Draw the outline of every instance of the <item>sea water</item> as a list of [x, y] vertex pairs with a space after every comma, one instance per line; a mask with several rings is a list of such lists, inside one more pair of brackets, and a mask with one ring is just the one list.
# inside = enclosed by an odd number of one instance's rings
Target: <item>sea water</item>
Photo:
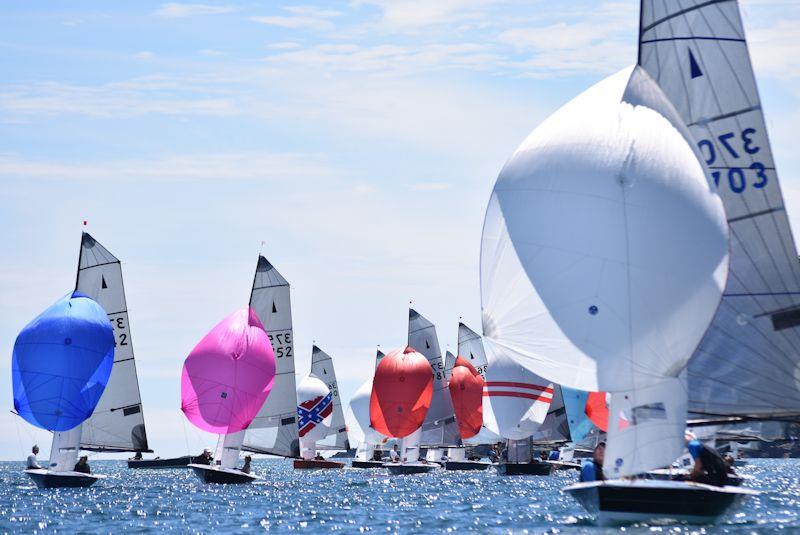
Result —
[[[575, 501], [560, 492], [561, 488], [578, 480], [576, 471], [560, 472], [553, 476], [499, 476], [493, 468], [485, 472], [449, 472], [441, 470], [429, 474], [390, 476], [382, 469], [363, 470], [353, 469], [313, 471], [292, 470], [290, 460], [264, 459], [254, 461], [254, 472], [264, 480], [252, 485], [202, 485], [189, 470], [129, 470], [122, 461], [91, 461], [92, 470], [109, 476], [88, 489], [39, 490], [22, 471], [23, 462], [0, 462], [0, 533], [62, 532], [133, 533], [169, 532], [194, 533], [271, 531], [301, 533], [442, 533], [471, 531], [481, 533], [592, 533], [619, 532], [593, 527], [590, 518]], [[752, 460], [738, 471], [749, 478], [745, 486], [764, 492], [760, 496], [750, 498], [715, 526], [689, 526], [677, 524], [626, 527], [628, 533], [733, 533], [800, 532], [800, 460]]]

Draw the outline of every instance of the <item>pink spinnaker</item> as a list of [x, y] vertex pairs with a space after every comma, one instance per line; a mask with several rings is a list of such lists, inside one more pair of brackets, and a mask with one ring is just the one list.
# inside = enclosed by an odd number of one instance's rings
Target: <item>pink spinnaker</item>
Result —
[[219, 434], [230, 434], [247, 428], [266, 400], [273, 386], [276, 367], [272, 344], [254, 310], [248, 307], [236, 311], [217, 324], [195, 347], [184, 362], [181, 383], [182, 410], [190, 422], [202, 430]]

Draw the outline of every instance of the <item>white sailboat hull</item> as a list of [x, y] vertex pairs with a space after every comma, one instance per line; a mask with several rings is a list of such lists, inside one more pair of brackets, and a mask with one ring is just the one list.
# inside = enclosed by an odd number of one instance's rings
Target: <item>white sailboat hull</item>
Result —
[[699, 524], [714, 524], [742, 499], [759, 493], [750, 490], [727, 486], [720, 487], [690, 482], [647, 480], [614, 480], [580, 483], [565, 487], [562, 491], [570, 495], [595, 517], [597, 524], [604, 526], [666, 519]]
[[89, 474], [71, 471], [53, 471], [45, 469], [28, 469], [24, 471], [34, 482], [38, 488], [83, 488], [91, 486], [99, 480], [105, 477], [104, 475]]

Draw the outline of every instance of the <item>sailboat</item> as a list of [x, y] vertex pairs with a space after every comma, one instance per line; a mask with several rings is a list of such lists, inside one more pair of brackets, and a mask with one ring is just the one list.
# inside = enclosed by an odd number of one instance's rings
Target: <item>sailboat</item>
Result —
[[400, 439], [400, 457], [398, 461], [385, 464], [391, 474], [406, 474], [426, 472], [433, 468], [432, 464], [418, 462], [420, 438], [423, 426], [433, 397], [434, 383], [429, 363], [426, 358], [411, 347], [390, 351], [380, 362], [375, 373], [370, 401], [370, 426], [384, 436]]
[[[464, 441], [478, 435], [483, 427], [483, 395], [485, 383], [483, 378], [474, 366], [462, 357], [458, 355], [455, 359], [448, 383], [448, 387], [453, 404], [460, 437]], [[466, 459], [465, 448], [448, 448], [448, 459], [444, 463], [445, 470], [486, 470], [491, 463]]]
[[128, 452], [139, 453], [150, 452], [145, 425], [134, 352], [120, 260], [88, 233], [82, 232], [76, 288], [80, 292], [92, 298], [106, 310], [114, 331], [115, 343], [115, 354], [110, 381], [91, 417], [82, 424], [80, 450], [114, 453]]
[[[558, 384], [582, 390], [610, 392], [608, 439], [603, 474], [610, 480], [573, 485], [565, 489], [603, 523], [660, 518], [700, 521], [714, 520], [747, 492], [739, 489], [681, 482], [623, 479], [671, 464], [683, 451], [688, 400], [686, 387], [679, 377], [712, 324], [728, 284], [729, 258], [728, 221], [721, 201], [706, 174], [687, 127], [672, 102], [642, 66], [634, 66], [601, 81], [550, 116], [523, 143], [500, 173], [487, 209], [482, 244], [481, 280], [484, 332], [489, 343], [533, 371]], [[670, 35], [671, 27], [683, 34], [691, 21], [706, 26], [708, 20], [721, 20], [735, 2], [704, 2], [686, 8], [677, 2], [660, 2], [642, 18], [655, 29], [647, 39], [669, 42], [661, 61], [690, 46], [728, 47], [720, 42]]]
[[[76, 291], [91, 298], [105, 310], [114, 333], [115, 352], [110, 380], [91, 416], [67, 435], [58, 436], [58, 449], [71, 452], [68, 459], [55, 464], [64, 467], [80, 450], [100, 452], [150, 452], [144, 421], [129, 320], [120, 261], [88, 233], [82, 232], [76, 280]], [[53, 479], [56, 484], [64, 479]], [[79, 440], [76, 448], [74, 440]]]
[[[373, 378], [370, 378], [360, 386], [350, 400], [346, 417], [349, 439], [351, 443], [356, 445], [356, 452], [355, 457], [351, 463], [351, 468], [382, 468], [384, 463], [381, 459], [381, 452], [375, 448], [381, 445], [387, 445], [389, 438], [375, 430], [371, 425], [370, 416], [370, 400], [373, 388]], [[379, 348], [376, 354], [376, 369], [385, 355]]]
[[257, 479], [255, 475], [235, 468], [240, 451], [226, 437], [233, 436], [233, 443], [250, 424], [270, 394], [275, 376], [276, 363], [272, 346], [261, 322], [253, 309], [247, 307], [236, 311], [221, 321], [198, 343], [185, 360], [181, 381], [181, 408], [189, 421], [202, 430], [220, 435], [217, 451], [218, 465], [190, 464], [196, 475], [205, 483], [248, 483]]
[[[458, 355], [462, 356], [478, 373], [483, 379], [485, 384], [488, 362], [482, 340], [480, 335], [474, 331], [462, 322], [459, 322], [458, 335]], [[483, 406], [482, 413], [483, 422], [480, 431], [474, 436], [465, 439], [462, 434], [462, 441], [466, 446], [475, 447], [485, 447], [489, 445], [493, 445], [503, 440], [500, 436], [486, 427], [487, 418], [483, 413]], [[494, 421], [492, 416], [490, 419]]]
[[495, 466], [501, 475], [549, 475], [553, 469], [553, 465], [533, 458], [532, 436], [544, 422], [553, 399], [554, 385], [548, 383], [513, 360], [502, 352], [490, 353], [485, 382], [483, 411], [485, 425], [493, 432], [506, 440], [506, 452], [505, 459]]
[[427, 462], [439, 462], [448, 448], [461, 446], [461, 439], [455, 417], [455, 413], [447, 383], [447, 369], [441, 353], [435, 326], [415, 310], [410, 308], [408, 326], [408, 346], [414, 349], [426, 357], [430, 365], [433, 379], [433, 391], [431, 403], [421, 430], [420, 445], [427, 448], [426, 458]]
[[317, 451], [316, 442], [327, 435], [333, 420], [333, 395], [329, 387], [322, 381], [314, 375], [308, 375], [300, 383], [297, 390], [298, 406], [298, 419], [300, 454], [301, 458], [294, 460], [293, 465], [295, 469], [319, 469], [342, 468], [345, 463], [327, 460], [317, 457]]
[[76, 290], [59, 300], [23, 328], [15, 341], [12, 359], [12, 372], [15, 412], [35, 427], [50, 430], [54, 433], [48, 469], [27, 469], [26, 474], [41, 488], [66, 487], [87, 487], [95, 483], [102, 476], [74, 471], [81, 437], [81, 425], [94, 411], [110, 379], [114, 357], [114, 334], [105, 310], [95, 301]]

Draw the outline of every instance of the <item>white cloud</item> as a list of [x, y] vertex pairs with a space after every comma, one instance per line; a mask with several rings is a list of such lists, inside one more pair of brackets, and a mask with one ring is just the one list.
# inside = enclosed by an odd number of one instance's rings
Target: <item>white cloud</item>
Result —
[[423, 27], [438, 24], [451, 24], [466, 20], [479, 20], [485, 18], [487, 14], [486, 10], [491, 6], [502, 3], [502, 0], [407, 0], [400, 2], [393, 0], [357, 0], [352, 3], [356, 6], [367, 5], [378, 7], [382, 12], [382, 21], [386, 26], [400, 30], [415, 31]]
[[156, 16], [167, 18], [182, 18], [200, 15], [207, 15], [222, 14], [231, 12], [235, 9], [231, 6], [217, 5], [199, 4], [177, 3], [166, 3], [161, 5], [159, 9], [155, 12]]
[[336, 11], [316, 8], [308, 6], [288, 6], [283, 9], [292, 15], [281, 15], [261, 16], [251, 17], [249, 20], [262, 24], [292, 29], [319, 31], [331, 30], [335, 28], [334, 24], [330, 19], [337, 17], [342, 13]]
[[168, 156], [163, 158], [128, 160], [116, 160], [80, 163], [28, 160], [7, 154], [0, 154], [0, 179], [21, 179], [74, 180], [123, 180], [184, 181], [207, 180], [279, 180], [303, 178], [310, 179], [321, 179], [333, 177], [335, 172], [323, 162], [319, 155], [295, 153], [233, 152], [229, 153], [206, 153]]
[[148, 51], [143, 51], [136, 53], [135, 56], [138, 59], [145, 60], [149, 60], [155, 58], [156, 54], [152, 52]]

